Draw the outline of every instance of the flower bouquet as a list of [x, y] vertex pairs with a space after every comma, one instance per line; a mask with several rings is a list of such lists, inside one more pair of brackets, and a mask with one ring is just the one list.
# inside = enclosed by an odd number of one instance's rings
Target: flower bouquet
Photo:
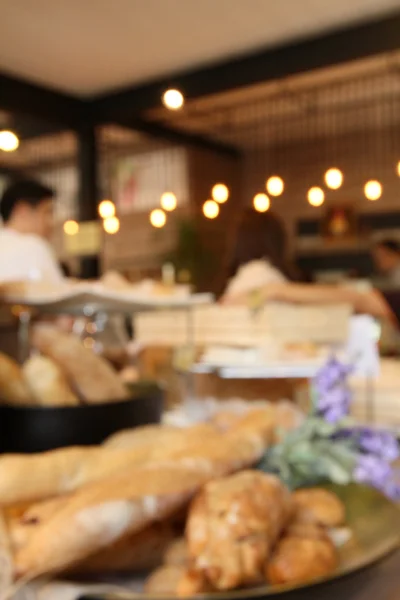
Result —
[[332, 357], [316, 376], [312, 386], [312, 406], [309, 414], [300, 428], [287, 434], [277, 445], [267, 450], [260, 464], [262, 471], [277, 473], [292, 490], [303, 486], [329, 482], [345, 485], [352, 481], [373, 486], [392, 499], [400, 501], [400, 480], [393, 464], [400, 456], [397, 438], [388, 431], [355, 425], [349, 417], [351, 394], [347, 380], [352, 368]]

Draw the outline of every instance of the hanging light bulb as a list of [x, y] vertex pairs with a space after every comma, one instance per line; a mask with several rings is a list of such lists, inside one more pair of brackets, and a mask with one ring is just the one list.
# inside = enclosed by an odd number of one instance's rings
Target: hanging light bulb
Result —
[[161, 197], [160, 203], [162, 208], [166, 211], [172, 211], [176, 209], [177, 205], [177, 199], [174, 193], [170, 192], [164, 192]]
[[325, 197], [324, 191], [319, 187], [313, 187], [311, 188], [310, 188], [307, 195], [309, 204], [312, 206], [317, 207], [321, 206], [324, 203]]
[[153, 227], [158, 228], [162, 228], [166, 224], [167, 218], [167, 217], [165, 213], [162, 209], [155, 209], [151, 211], [150, 216], [150, 222]]
[[99, 216], [103, 219], [114, 217], [116, 212], [114, 203], [110, 200], [104, 200], [99, 204], [98, 209]]
[[367, 199], [371, 201], [375, 201], [379, 199], [381, 197], [382, 193], [382, 186], [380, 182], [376, 180], [370, 180], [365, 184], [364, 188], [364, 192]]
[[335, 168], [331, 168], [326, 171], [325, 176], [325, 182], [328, 188], [333, 189], [331, 190], [336, 190], [340, 188], [343, 182], [343, 175], [341, 171], [339, 169]]
[[0, 133], [0, 150], [7, 152], [12, 152], [16, 150], [19, 146], [19, 140], [17, 136], [14, 132], [7, 130], [2, 130]]
[[213, 219], [217, 217], [218, 216], [220, 211], [218, 203], [213, 200], [207, 200], [203, 205], [203, 213], [205, 217], [209, 219]]
[[175, 89], [169, 89], [164, 92], [162, 99], [164, 106], [170, 110], [177, 110], [181, 109], [184, 103], [184, 96], [179, 90]]
[[79, 224], [74, 220], [69, 220], [64, 223], [63, 228], [65, 234], [71, 236], [72, 236], [76, 235], [79, 231]]
[[118, 232], [120, 228], [120, 222], [118, 218], [114, 216], [110, 217], [108, 217], [104, 219], [103, 223], [103, 227], [106, 233], [110, 234], [114, 234]]
[[253, 205], [255, 210], [259, 212], [267, 212], [270, 207], [270, 200], [268, 196], [264, 193], [259, 193], [254, 196], [253, 201]]
[[281, 195], [283, 193], [284, 189], [284, 182], [282, 178], [278, 176], [272, 176], [267, 180], [266, 185], [266, 189], [268, 193], [272, 196], [276, 197]]
[[219, 203], [224, 203], [228, 200], [229, 196], [229, 191], [228, 187], [224, 184], [220, 183], [213, 185], [212, 192], [211, 191], [213, 200]]

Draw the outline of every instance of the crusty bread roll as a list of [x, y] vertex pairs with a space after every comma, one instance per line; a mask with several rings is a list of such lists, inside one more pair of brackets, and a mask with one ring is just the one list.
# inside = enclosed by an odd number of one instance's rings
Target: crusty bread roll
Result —
[[83, 400], [89, 403], [99, 403], [122, 400], [129, 397], [128, 390], [120, 379], [117, 373], [105, 359], [95, 354], [92, 350], [85, 348], [76, 336], [62, 332], [54, 327], [48, 325], [35, 327], [33, 335], [33, 345], [44, 355], [56, 362], [65, 373], [68, 379]]
[[28, 387], [24, 379], [22, 371], [17, 362], [6, 355], [0, 352], [0, 402], [4, 402], [16, 405], [28, 405], [33, 404], [33, 399]]
[[79, 404], [79, 399], [72, 391], [62, 370], [52, 359], [43, 356], [37, 355], [32, 357], [23, 365], [23, 372], [24, 378], [36, 405], [45, 406], [75, 406]]
[[216, 590], [227, 590], [246, 585], [256, 584], [262, 581], [265, 565], [279, 536], [285, 527], [291, 515], [292, 504], [289, 492], [277, 477], [256, 471], [244, 471], [229, 477], [209, 482], [191, 505], [186, 530], [189, 557], [192, 570], [202, 575]]

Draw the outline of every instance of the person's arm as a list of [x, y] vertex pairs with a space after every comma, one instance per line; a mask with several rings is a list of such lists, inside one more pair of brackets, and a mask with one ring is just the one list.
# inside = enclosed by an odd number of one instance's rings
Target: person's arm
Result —
[[[373, 290], [366, 292], [360, 292], [351, 288], [331, 285], [307, 284], [287, 283], [271, 283], [260, 288], [257, 293], [261, 302], [274, 301], [303, 304], [349, 304], [355, 312], [367, 314], [379, 318], [393, 318], [393, 314], [388, 304], [385, 299], [377, 290]], [[222, 300], [223, 304], [249, 304], [250, 294], [233, 297], [225, 296]]]
[[302, 284], [289, 283], [277, 285], [275, 289], [263, 288], [263, 295], [266, 300], [272, 299], [301, 304], [335, 304], [342, 303], [351, 305], [354, 311], [360, 313], [368, 314], [379, 318], [391, 316], [391, 311], [383, 296], [376, 290], [372, 290], [365, 292], [360, 292], [354, 289], [340, 286], [312, 284]]

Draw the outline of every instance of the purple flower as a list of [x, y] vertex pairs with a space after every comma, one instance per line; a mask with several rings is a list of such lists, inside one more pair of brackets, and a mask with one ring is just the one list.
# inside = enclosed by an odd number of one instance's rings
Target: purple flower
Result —
[[347, 385], [347, 377], [352, 368], [341, 363], [332, 357], [323, 368], [318, 373], [314, 381], [314, 387], [316, 394], [315, 413], [331, 423], [335, 423], [348, 415], [351, 399], [351, 395]]
[[385, 487], [392, 478], [393, 472], [389, 464], [377, 456], [371, 455], [359, 455], [356, 467], [353, 473], [355, 481], [373, 486], [383, 491]]
[[341, 363], [335, 358], [331, 357], [328, 361], [325, 366], [320, 369], [315, 378], [314, 384], [317, 392], [322, 394], [327, 391], [331, 390], [336, 385], [345, 383], [347, 377], [351, 371], [351, 367], [348, 366]]
[[388, 431], [381, 431], [368, 428], [361, 428], [359, 431], [359, 446], [361, 450], [368, 452], [388, 462], [392, 462], [398, 459], [400, 455], [398, 442], [395, 436]]

